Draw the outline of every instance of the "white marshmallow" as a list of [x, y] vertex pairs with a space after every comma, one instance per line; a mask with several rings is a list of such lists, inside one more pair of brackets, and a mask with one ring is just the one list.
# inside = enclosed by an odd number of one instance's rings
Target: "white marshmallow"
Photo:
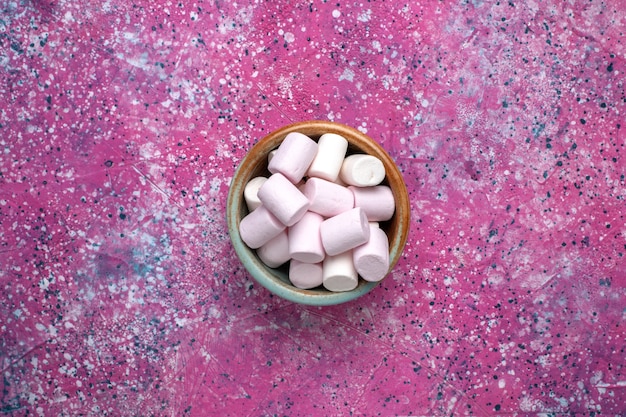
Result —
[[321, 263], [305, 263], [295, 260], [291, 260], [289, 267], [289, 279], [294, 286], [301, 289], [310, 289], [322, 285], [323, 279], [323, 269]]
[[367, 216], [369, 221], [385, 221], [391, 219], [395, 211], [395, 200], [391, 188], [384, 185], [369, 187], [359, 187], [351, 186], [347, 187], [352, 191], [354, 198], [354, 206], [363, 208]]
[[348, 141], [343, 137], [337, 134], [327, 133], [321, 136], [318, 141], [318, 150], [316, 155], [308, 170], [307, 176], [321, 178], [332, 182], [336, 180], [339, 174], [348, 146]]
[[324, 220], [322, 216], [308, 210], [301, 219], [295, 224], [289, 228], [289, 253], [291, 258], [306, 263], [316, 263], [320, 262], [324, 259], [325, 254], [320, 235], [320, 225]]
[[353, 261], [355, 268], [360, 276], [366, 281], [375, 282], [379, 281], [384, 278], [388, 271], [389, 267], [389, 246], [388, 239], [384, 231], [373, 223], [370, 223], [370, 236], [368, 241], [364, 244], [353, 249]]
[[255, 210], [251, 212], [240, 221], [239, 228], [239, 233], [241, 238], [247, 246], [252, 249], [256, 249], [262, 246], [276, 236], [285, 229], [285, 225], [282, 223], [262, 205]]
[[327, 255], [334, 256], [351, 249], [364, 243], [369, 239], [370, 230], [367, 218], [364, 212], [361, 208], [354, 208], [325, 220], [320, 226], [320, 232], [322, 243]]
[[270, 176], [266, 182], [261, 186], [257, 193], [258, 197], [264, 206], [280, 221], [287, 226], [291, 226], [301, 219], [309, 207], [309, 200], [300, 192], [296, 186], [280, 173], [277, 173]]
[[351, 209], [354, 207], [354, 195], [352, 191], [347, 188], [320, 178], [309, 178], [304, 185], [302, 191], [309, 200], [310, 204], [309, 210], [317, 213], [325, 217], [331, 217]]
[[257, 194], [260, 187], [267, 181], [267, 177], [255, 177], [248, 182], [244, 188], [244, 198], [249, 211], [251, 212], [261, 205], [261, 202], [258, 198]]
[[358, 283], [358, 275], [353, 263], [353, 258], [352, 251], [347, 251], [335, 256], [327, 256], [323, 262], [323, 284], [325, 288], [333, 292], [350, 291], [357, 287]]
[[268, 153], [267, 160], [268, 164], [269, 166], [269, 164], [275, 155], [277, 151], [277, 149], [274, 149]]
[[318, 144], [307, 136], [297, 132], [291, 132], [285, 138], [281, 144], [277, 149], [275, 154], [268, 163], [268, 169], [272, 174], [281, 173], [290, 181], [295, 184], [299, 182], [307, 171], [317, 152]]
[[289, 240], [287, 230], [283, 230], [279, 234], [257, 249], [257, 254], [263, 263], [270, 268], [276, 268], [290, 260], [289, 247]]
[[344, 182], [343, 182], [339, 174], [334, 182], [333, 180], [333, 182], [341, 186], [345, 187], [349, 186]]
[[371, 155], [365, 154], [354, 154], [345, 158], [340, 171], [340, 178], [346, 184], [360, 187], [373, 186], [380, 184], [385, 177], [385, 169], [383, 163], [377, 158]]

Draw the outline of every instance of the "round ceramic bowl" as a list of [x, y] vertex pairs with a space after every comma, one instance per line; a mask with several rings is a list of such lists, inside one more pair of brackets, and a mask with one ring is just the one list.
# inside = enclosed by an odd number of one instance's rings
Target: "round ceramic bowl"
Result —
[[357, 298], [371, 291], [380, 282], [368, 282], [360, 278], [358, 286], [354, 290], [343, 292], [331, 292], [322, 287], [305, 290], [293, 286], [288, 279], [288, 264], [278, 268], [270, 268], [264, 265], [253, 250], [246, 246], [239, 234], [239, 223], [248, 212], [243, 194], [245, 186], [252, 178], [259, 176], [269, 176], [267, 169], [268, 154], [279, 146], [289, 132], [300, 132], [317, 141], [323, 133], [334, 133], [342, 136], [348, 140], [348, 154], [363, 153], [373, 155], [382, 161], [386, 171], [386, 179], [382, 182], [390, 187], [394, 196], [396, 205], [395, 213], [389, 221], [381, 222], [380, 226], [388, 236], [390, 252], [390, 271], [399, 259], [407, 239], [410, 221], [410, 205], [407, 190], [402, 176], [392, 159], [378, 143], [360, 131], [342, 124], [332, 122], [315, 120], [295, 123], [281, 128], [267, 135], [254, 145], [242, 160], [233, 177], [227, 200], [227, 220], [230, 237], [237, 255], [246, 269], [257, 282], [278, 296], [293, 302], [317, 306], [340, 304]]

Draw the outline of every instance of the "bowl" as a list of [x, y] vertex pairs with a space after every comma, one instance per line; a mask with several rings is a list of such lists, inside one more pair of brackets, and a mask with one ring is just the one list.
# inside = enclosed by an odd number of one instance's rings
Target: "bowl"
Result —
[[401, 255], [407, 239], [410, 223], [410, 205], [406, 185], [400, 172], [392, 159], [382, 147], [373, 139], [356, 129], [339, 123], [317, 120], [312, 120], [290, 124], [270, 133], [255, 144], [244, 157], [236, 170], [231, 182], [227, 204], [227, 221], [229, 234], [236, 253], [245, 268], [258, 283], [276, 295], [296, 303], [321, 306], [339, 304], [353, 300], [369, 292], [382, 281], [368, 282], [359, 277], [359, 284], [354, 290], [343, 292], [331, 292], [322, 287], [304, 290], [293, 286], [288, 279], [288, 267], [271, 268], [265, 265], [257, 256], [255, 250], [248, 248], [239, 235], [239, 223], [248, 212], [244, 196], [245, 185], [254, 177], [270, 175], [267, 169], [268, 154], [279, 146], [288, 133], [297, 132], [304, 134], [317, 141], [323, 133], [333, 133], [343, 136], [348, 142], [347, 154], [362, 153], [373, 155], [382, 161], [386, 171], [386, 177], [383, 183], [391, 188], [396, 204], [395, 213], [389, 221], [380, 222], [380, 226], [386, 233], [389, 241], [390, 257], [390, 264], [386, 279]]

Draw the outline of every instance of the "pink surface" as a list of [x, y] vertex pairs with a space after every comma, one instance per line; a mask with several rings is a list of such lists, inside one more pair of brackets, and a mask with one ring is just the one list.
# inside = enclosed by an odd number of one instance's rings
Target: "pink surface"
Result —
[[[1, 415], [187, 416], [222, 415], [520, 415], [539, 414], [624, 415], [626, 411], [625, 329], [626, 305], [625, 150], [624, 146], [626, 5], [621, 1], [409, 2], [133, 2], [115, 0], [90, 2], [0, 1], [0, 355], [2, 374]], [[287, 123], [306, 119], [329, 119], [357, 127], [379, 141], [402, 169], [412, 201], [412, 226], [404, 255], [390, 277], [371, 293], [348, 304], [324, 308], [295, 305], [273, 296], [250, 278], [236, 258], [226, 231], [225, 207], [229, 181], [247, 149], [263, 135]]]

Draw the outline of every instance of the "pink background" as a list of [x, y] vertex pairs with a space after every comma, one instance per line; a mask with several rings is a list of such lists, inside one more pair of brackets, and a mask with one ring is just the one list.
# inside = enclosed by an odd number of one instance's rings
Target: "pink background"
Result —
[[[625, 328], [626, 308], [625, 51], [626, 4], [622, 1], [380, 1], [141, 1], [1, 1], [0, 6], [0, 353], [3, 376], [0, 415], [80, 416], [443, 415], [624, 415], [626, 411]], [[358, 128], [382, 144], [402, 169], [412, 202], [411, 232], [403, 256], [389, 278], [369, 294], [348, 304], [323, 308], [295, 305], [275, 297], [252, 280], [236, 258], [226, 230], [225, 208], [230, 179], [247, 149], [268, 132], [289, 123], [308, 119], [334, 120]]]

